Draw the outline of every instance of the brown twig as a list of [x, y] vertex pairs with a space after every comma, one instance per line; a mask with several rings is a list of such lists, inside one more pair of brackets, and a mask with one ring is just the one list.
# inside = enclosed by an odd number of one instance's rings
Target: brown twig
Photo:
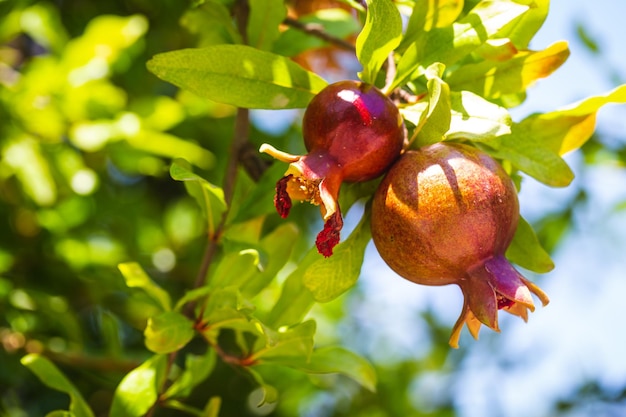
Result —
[[396, 74], [396, 67], [394, 57], [394, 53], [393, 51], [389, 53], [385, 65], [386, 74], [385, 77], [385, 85], [382, 91], [386, 94], [389, 95], [393, 92], [389, 91], [389, 90], [395, 78]]
[[355, 46], [351, 43], [343, 39], [334, 36], [327, 33], [321, 25], [310, 23], [304, 23], [296, 19], [288, 17], [282, 22], [285, 24], [299, 30], [323, 40], [343, 49], [353, 52], [357, 51], [356, 50]]

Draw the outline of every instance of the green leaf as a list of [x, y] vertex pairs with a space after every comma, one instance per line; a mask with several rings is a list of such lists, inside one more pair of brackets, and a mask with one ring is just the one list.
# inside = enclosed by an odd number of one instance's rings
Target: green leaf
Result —
[[304, 286], [302, 277], [312, 263], [319, 259], [319, 254], [316, 248], [312, 247], [303, 258], [298, 263], [298, 267], [288, 276], [283, 285], [281, 294], [278, 300], [270, 312], [265, 322], [275, 328], [286, 325], [292, 325], [301, 321], [311, 308], [315, 301], [311, 292]]
[[127, 374], [122, 380], [116, 389], [113, 399], [110, 412], [110, 417], [140, 417], [145, 415], [156, 402], [158, 399], [160, 389], [166, 377], [167, 359], [167, 355], [154, 355], [142, 364]]
[[568, 185], [573, 180], [574, 175], [570, 168], [562, 158], [555, 152], [535, 138], [528, 135], [525, 129], [519, 127], [519, 125], [512, 125], [512, 134], [501, 136], [496, 150], [490, 152], [493, 156], [510, 161], [515, 167], [541, 182], [554, 187], [563, 187]]
[[183, 159], [176, 159], [172, 164], [170, 168], [170, 175], [175, 180], [184, 181], [189, 194], [194, 197], [202, 209], [207, 221], [207, 232], [209, 236], [213, 236], [220, 221], [222, 216], [226, 209], [226, 204], [223, 190], [204, 179], [187, 168], [188, 164]]
[[204, 47], [218, 44], [231, 43], [242, 43], [241, 36], [233, 22], [233, 20], [227, 7], [218, 0], [203, 0], [202, 4], [195, 8], [189, 10], [181, 17], [181, 24], [192, 33], [198, 35], [198, 47]]
[[210, 295], [204, 305], [202, 318], [205, 328], [202, 332], [203, 336], [212, 343], [216, 343], [221, 329], [226, 328], [237, 330], [248, 331], [254, 333], [258, 333], [254, 325], [250, 321], [250, 314], [255, 307], [243, 298], [237, 288], [230, 287], [215, 290]]
[[524, 128], [538, 140], [543, 142], [558, 154], [562, 155], [579, 148], [591, 137], [595, 129], [596, 113], [605, 105], [611, 103], [626, 104], [626, 85], [622, 85], [603, 95], [590, 97], [561, 109], [552, 112], [531, 116], [520, 123]]
[[542, 247], [531, 225], [525, 219], [520, 217], [514, 238], [506, 253], [507, 258], [511, 261], [522, 267], [535, 272], [542, 273], [549, 272], [554, 268], [554, 264], [549, 255]]
[[251, 46], [263, 50], [270, 50], [274, 42], [280, 34], [279, 26], [283, 21], [287, 14], [284, 0], [248, 0], [249, 10], [247, 29], [247, 43]]
[[268, 285], [276, 276], [288, 261], [292, 251], [300, 234], [298, 229], [293, 223], [285, 223], [278, 227], [273, 231], [261, 240], [260, 245], [267, 260], [262, 265], [262, 270], [251, 279], [246, 282], [241, 288], [242, 294], [247, 297], [252, 297], [256, 295]]
[[517, 53], [510, 59], [500, 62], [487, 60], [474, 64], [464, 65], [448, 76], [446, 80], [451, 87], [456, 90], [466, 90], [471, 91], [488, 99], [497, 99], [504, 95], [523, 92], [537, 80], [548, 76], [563, 64], [569, 55], [569, 49], [566, 42], [558, 42], [542, 51], [522, 51]]
[[363, 67], [363, 71], [359, 75], [364, 82], [371, 84], [375, 83], [378, 72], [390, 53], [398, 46], [402, 38], [402, 21], [398, 10], [394, 3], [390, 0], [367, 0], [368, 7], [365, 24], [356, 41], [356, 54], [359, 61]]
[[445, 67], [439, 63], [435, 63], [426, 70], [425, 75], [427, 79], [428, 95], [428, 109], [424, 117], [416, 128], [417, 137], [414, 146], [423, 146], [443, 141], [445, 133], [449, 130], [451, 121], [451, 108], [450, 89], [446, 82], [441, 79]]
[[375, 392], [377, 380], [376, 372], [372, 365], [362, 357], [355, 353], [341, 347], [326, 347], [314, 350], [308, 361], [301, 358], [285, 358], [281, 364], [312, 374], [321, 374], [338, 373], [349, 377], [370, 391]]
[[208, 348], [205, 354], [201, 355], [187, 354], [185, 358], [185, 369], [162, 396], [167, 399], [172, 398], [185, 398], [189, 396], [194, 388], [204, 381], [212, 372], [216, 363], [216, 355], [215, 350]]
[[542, 26], [548, 15], [550, 0], [516, 0], [517, 3], [523, 4], [529, 6], [529, 10], [519, 18], [508, 24], [501, 29], [498, 34], [501, 37], [510, 39], [517, 48], [523, 49], [527, 48], [530, 42]]
[[266, 383], [260, 373], [250, 367], [247, 367], [246, 370], [254, 379], [258, 383], [262, 393], [262, 396], [257, 406], [258, 407], [268, 403], [273, 403], [277, 402], [279, 397], [278, 392], [276, 388]]
[[328, 84], [314, 73], [307, 71], [288, 58], [242, 45], [216, 45], [200, 49], [187, 49], [157, 54], [147, 64], [149, 70], [162, 79], [205, 98], [239, 107], [271, 109], [298, 108], [306, 107], [315, 94]]
[[467, 91], [460, 92], [452, 92], [450, 97], [451, 101], [451, 114], [450, 127], [445, 136], [447, 140], [462, 139], [488, 143], [494, 138], [511, 133], [511, 128], [512, 122], [510, 114], [506, 109], [486, 100], [480, 96]]
[[527, 11], [528, 7], [509, 0], [483, 0], [458, 22], [454, 23], [451, 27], [433, 29], [428, 33], [423, 41], [414, 43], [409, 46], [398, 62], [396, 76], [391, 88], [396, 87], [415, 77], [415, 73], [419, 74], [418, 69], [436, 62], [442, 63], [448, 67], [471, 53], [492, 37], [498, 34], [499, 30]]
[[259, 180], [249, 192], [244, 196], [236, 214], [233, 219], [233, 223], [237, 223], [257, 217], [276, 212], [273, 201], [275, 194], [276, 179], [282, 177], [287, 169], [285, 165], [280, 163], [274, 163], [264, 172]]
[[[437, 27], [439, 28], [449, 26], [455, 22], [463, 10], [464, 2], [463, 0], [439, 0], [435, 1], [428, 1], [428, 11], [426, 15], [425, 23], [424, 27], [427, 31]], [[417, 2], [418, 7], [423, 7], [421, 3]]]
[[[94, 414], [87, 403], [82, 396], [80, 392], [54, 364], [49, 360], [43, 356], [36, 354], [28, 354], [21, 358], [20, 362], [37, 376], [41, 382], [50, 388], [68, 394], [70, 398], [69, 413], [66, 415], [71, 415], [77, 417], [94, 417]], [[62, 410], [56, 413], [63, 413]]]
[[203, 410], [201, 417], [218, 417], [221, 406], [221, 398], [216, 396], [210, 398], [205, 407]]
[[[360, 26], [350, 12], [336, 8], [318, 10], [310, 14], [303, 16], [298, 19], [300, 23], [309, 27], [314, 27], [323, 28], [324, 32], [338, 39], [344, 39], [360, 30]], [[274, 43], [273, 51], [278, 54], [291, 57], [308, 50], [319, 48], [329, 43], [319, 37], [317, 37], [298, 28], [290, 27], [281, 33], [279, 37]]]
[[463, 10], [464, 0], [438, 0], [432, 1], [414, 2], [413, 10], [409, 18], [405, 32], [399, 50], [403, 51], [411, 44], [417, 42], [422, 45], [427, 32], [435, 28], [442, 28], [453, 24], [457, 19]]
[[257, 326], [265, 337], [258, 339], [250, 359], [256, 362], [264, 363], [270, 361], [280, 360], [280, 358], [291, 357], [298, 357], [309, 358], [313, 350], [314, 338], [316, 328], [316, 324], [314, 320], [309, 320], [291, 327], [284, 326], [275, 331], [257, 321]]
[[162, 310], [167, 311], [171, 310], [171, 300], [169, 294], [154, 282], [150, 278], [139, 264], [135, 262], [119, 263], [118, 268], [122, 274], [129, 288], [141, 288]]
[[357, 282], [363, 261], [365, 249], [371, 237], [369, 222], [371, 213], [368, 207], [364, 213], [362, 218], [356, 228], [346, 240], [338, 245], [333, 256], [326, 258], [320, 257], [307, 268], [302, 278], [303, 284], [312, 294], [315, 300], [319, 302], [327, 302], [333, 300], [353, 286]]
[[57, 410], [46, 414], [45, 417], [75, 417], [75, 414], [69, 411], [61, 410]]
[[236, 252], [225, 254], [212, 274], [209, 284], [212, 288], [221, 288], [231, 286], [239, 288], [260, 272], [260, 256], [257, 250], [253, 249], [247, 249]]
[[574, 174], [560, 156], [580, 147], [590, 138], [594, 131], [597, 111], [604, 105], [610, 103], [626, 103], [626, 85], [622, 85], [607, 94], [588, 98], [563, 109], [547, 113], [531, 115], [518, 124], [513, 125], [512, 133], [501, 137], [501, 142], [495, 148], [494, 155], [503, 159], [507, 159], [519, 169], [547, 185], [560, 187], [566, 186], [572, 181]]
[[153, 352], [163, 354], [173, 352], [182, 348], [194, 337], [194, 323], [183, 315], [174, 311], [167, 311], [153, 317], [149, 318], [146, 329], [144, 330], [145, 342], [147, 348]]

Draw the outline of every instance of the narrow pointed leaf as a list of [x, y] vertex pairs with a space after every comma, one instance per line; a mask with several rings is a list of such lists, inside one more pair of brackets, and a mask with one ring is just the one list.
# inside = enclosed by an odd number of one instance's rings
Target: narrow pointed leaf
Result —
[[172, 311], [167, 311], [149, 319], [144, 334], [146, 347], [150, 350], [156, 353], [170, 353], [182, 348], [194, 337], [194, 323], [182, 314]]
[[185, 398], [189, 396], [194, 388], [202, 382], [210, 375], [214, 368], [216, 363], [216, 355], [215, 350], [208, 348], [206, 353], [202, 355], [188, 354], [185, 357], [185, 369], [167, 390], [162, 397], [167, 398]]
[[162, 310], [167, 311], [171, 310], [171, 300], [169, 294], [154, 282], [150, 278], [139, 264], [135, 262], [119, 263], [118, 268], [122, 274], [129, 288], [138, 288], [143, 290]]
[[239, 288], [245, 284], [251, 279], [260, 273], [260, 256], [257, 250], [251, 249], [247, 249], [241, 251], [228, 253], [221, 259], [211, 278], [209, 285], [214, 288], [224, 288], [229, 286], [233, 286]]
[[228, 7], [218, 0], [203, 0], [202, 4], [197, 7], [191, 8], [181, 17], [181, 24], [190, 32], [198, 36], [198, 47], [204, 47], [212, 45], [230, 43], [234, 44], [242, 42], [241, 36], [237, 29], [231, 16]]
[[555, 151], [562, 155], [580, 147], [590, 138], [594, 131], [596, 114], [604, 105], [613, 103], [620, 104], [626, 104], [626, 85], [622, 85], [603, 95], [590, 97], [559, 110], [530, 117], [522, 122], [530, 130]]
[[549, 75], [563, 64], [569, 55], [569, 49], [566, 42], [558, 42], [542, 51], [520, 51], [510, 59], [500, 62], [485, 60], [478, 63], [463, 66], [447, 77], [446, 80], [453, 90], [468, 90], [489, 99], [496, 99], [506, 95], [524, 91], [536, 81]]
[[313, 262], [319, 259], [319, 254], [316, 248], [312, 247], [300, 261], [297, 268], [289, 275], [283, 284], [281, 294], [278, 300], [268, 315], [265, 321], [267, 324], [275, 328], [286, 325], [292, 325], [300, 322], [309, 311], [314, 304], [315, 300], [312, 293], [304, 286], [303, 280], [303, 276]]
[[445, 133], [446, 139], [465, 139], [480, 142], [488, 143], [499, 136], [511, 133], [511, 128], [512, 122], [510, 114], [506, 109], [486, 100], [480, 96], [467, 91], [451, 92], [451, 106], [452, 110], [449, 130]]
[[[433, 28], [440, 28], [448, 26], [454, 23], [459, 16], [463, 9], [464, 4], [464, 0], [439, 0], [435, 1], [428, 1], [429, 6], [424, 27], [427, 31]], [[423, 7], [422, 3], [416, 2], [417, 7]]]
[[554, 264], [549, 255], [542, 247], [532, 227], [524, 218], [520, 217], [514, 238], [506, 253], [506, 257], [511, 261], [522, 267], [535, 272], [542, 273], [548, 272], [554, 268]]
[[378, 72], [389, 55], [399, 44], [402, 38], [402, 21], [398, 10], [394, 3], [390, 0], [367, 0], [368, 7], [365, 24], [356, 41], [356, 52], [358, 60], [363, 65], [363, 70], [360, 74], [360, 78], [367, 83], [374, 84]]
[[442, 64], [436, 63], [427, 68], [426, 74], [428, 91], [428, 110], [422, 124], [416, 129], [418, 139], [414, 142], [414, 146], [423, 146], [439, 142], [444, 139], [444, 134], [449, 130], [451, 121], [451, 102], [450, 89], [446, 82], [441, 79], [445, 67]]
[[302, 278], [304, 285], [312, 294], [315, 300], [319, 302], [327, 302], [334, 299], [352, 287], [357, 282], [363, 261], [365, 249], [371, 237], [369, 225], [370, 210], [366, 209], [360, 223], [346, 240], [338, 245], [333, 256], [326, 258], [320, 257], [307, 268]]
[[275, 331], [265, 326], [260, 326], [263, 330], [265, 338], [260, 338], [252, 355], [253, 360], [265, 363], [274, 361], [287, 357], [300, 357], [305, 359], [309, 358], [313, 350], [313, 339], [316, 329], [316, 324], [314, 320], [309, 320], [289, 328], [282, 327], [279, 331]]
[[563, 109], [548, 113], [532, 115], [513, 127], [511, 135], [502, 136], [500, 143], [496, 146], [495, 155], [508, 160], [519, 169], [540, 181], [548, 185], [560, 187], [568, 185], [575, 175], [560, 156], [581, 146], [590, 138], [595, 129], [596, 112], [604, 105], [610, 103], [626, 103], [626, 85], [622, 85], [607, 94], [588, 98]]
[[[94, 414], [87, 403], [82, 396], [80, 392], [60, 370], [49, 360], [43, 356], [36, 354], [29, 354], [21, 358], [20, 362], [37, 376], [41, 382], [50, 388], [68, 394], [70, 398], [69, 411], [68, 415], [76, 417], [94, 417]], [[63, 413], [62, 410], [57, 413]]]
[[245, 108], [277, 109], [306, 107], [315, 94], [328, 84], [317, 75], [304, 69], [288, 58], [244, 45], [216, 45], [200, 49], [187, 49], [168, 52], [155, 55], [147, 64], [149, 70], [162, 79], [198, 95], [219, 102]]
[[220, 412], [221, 404], [221, 397], [214, 396], [210, 398], [202, 412], [201, 417], [218, 417]]
[[499, 36], [509, 38], [518, 49], [526, 49], [531, 41], [544, 23], [548, 15], [549, 10], [550, 0], [517, 0], [517, 3], [529, 6], [529, 10], [523, 14], [520, 18], [508, 24], [499, 31]]
[[522, 5], [516, 2], [507, 0], [490, 0], [481, 2], [464, 17], [450, 27], [434, 29], [428, 32], [423, 42], [416, 42], [409, 46], [398, 62], [396, 76], [392, 87], [396, 87], [415, 77], [416, 73], [420, 67], [425, 67], [437, 61], [447, 66], [457, 62], [485, 43], [489, 39], [497, 34], [503, 27], [516, 19], [528, 10], [528, 6]]
[[155, 355], [133, 370], [124, 377], [116, 389], [111, 407], [110, 414], [111, 417], [140, 417], [145, 415], [158, 399], [159, 391], [166, 376], [165, 372], [167, 365], [167, 355]]
[[209, 236], [213, 236], [217, 226], [226, 208], [226, 204], [223, 190], [191, 171], [188, 167], [188, 163], [181, 159], [177, 159], [172, 164], [170, 168], [170, 174], [173, 179], [185, 182], [186, 187], [189, 194], [194, 197], [200, 206], [207, 221], [207, 231]]
[[248, 38], [247, 40], [249, 45], [262, 50], [270, 50], [274, 42], [280, 34], [279, 26], [287, 15], [287, 11], [285, 5], [284, 0], [248, 0], [250, 11], [248, 17], [247, 34]]
[[276, 276], [288, 261], [297, 239], [300, 234], [299, 230], [291, 223], [287, 223], [278, 227], [271, 233], [263, 238], [260, 242], [267, 260], [262, 266], [262, 270], [242, 286], [241, 290], [243, 295], [247, 297], [252, 297], [256, 295], [268, 285]]
[[326, 374], [335, 373], [347, 376], [355, 381], [365, 388], [373, 392], [376, 391], [377, 376], [374, 368], [367, 360], [353, 352], [341, 347], [334, 347], [330, 346], [314, 350], [309, 360], [304, 362], [301, 358], [286, 358], [281, 364], [312, 374]]
[[509, 160], [515, 167], [541, 182], [547, 185], [557, 187], [563, 187], [569, 185], [575, 176], [572, 171], [565, 161], [555, 152], [535, 137], [530, 136], [526, 130], [514, 125], [512, 129], [512, 134], [501, 136], [497, 149], [491, 154], [499, 158]]

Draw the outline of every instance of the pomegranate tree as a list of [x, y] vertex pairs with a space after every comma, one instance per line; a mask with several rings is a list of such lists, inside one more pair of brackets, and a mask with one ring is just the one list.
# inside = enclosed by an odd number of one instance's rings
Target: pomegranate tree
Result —
[[464, 294], [464, 304], [461, 314], [453, 329], [449, 343], [456, 348], [464, 323], [476, 339], [481, 323], [498, 332], [498, 310], [502, 309], [526, 320], [528, 310], [535, 311], [531, 293], [535, 294], [545, 306], [549, 298], [535, 285], [527, 280], [507, 261], [504, 254], [513, 238], [519, 218], [519, 208], [516, 190], [509, 176], [493, 158], [473, 147], [460, 144], [439, 143], [416, 150], [407, 151], [391, 168], [376, 191], [373, 202], [371, 226], [374, 243], [384, 261], [399, 275], [418, 284], [431, 285], [458, 284]]
[[313, 98], [304, 113], [302, 130], [304, 143], [308, 153], [304, 155], [293, 155], [278, 150], [267, 144], [261, 146], [260, 151], [267, 153], [279, 160], [290, 164], [284, 176], [276, 183], [275, 207], [282, 218], [287, 217], [292, 206], [292, 200], [306, 201], [319, 206], [325, 225], [315, 241], [318, 251], [326, 257], [332, 255], [333, 248], [339, 241], [343, 221], [338, 203], [338, 195], [342, 181], [355, 182], [367, 181], [379, 176], [397, 159], [403, 147], [405, 136], [403, 121], [397, 108], [391, 100], [375, 87], [361, 82], [346, 80], [329, 85]]

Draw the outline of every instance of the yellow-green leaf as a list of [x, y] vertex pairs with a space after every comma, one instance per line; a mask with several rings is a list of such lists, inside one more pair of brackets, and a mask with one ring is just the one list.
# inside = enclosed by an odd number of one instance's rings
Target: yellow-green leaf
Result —
[[194, 337], [194, 323], [182, 314], [174, 311], [168, 311], [150, 318], [144, 331], [146, 348], [156, 353], [170, 353], [179, 350], [187, 344]]
[[549, 255], [542, 247], [532, 227], [524, 218], [520, 217], [514, 238], [506, 253], [507, 258], [518, 265], [532, 271], [542, 273], [548, 272], [554, 268], [554, 264]]
[[207, 234], [212, 237], [216, 230], [217, 226], [226, 208], [226, 204], [223, 190], [191, 171], [186, 161], [181, 159], [176, 159], [172, 164], [170, 168], [170, 174], [172, 178], [178, 181], [183, 181], [189, 194], [194, 197], [200, 206], [207, 221]]
[[153, 300], [160, 306], [162, 310], [167, 311], [171, 310], [171, 300], [169, 294], [154, 282], [150, 278], [140, 265], [135, 262], [119, 263], [118, 268], [122, 274], [129, 288], [140, 288]]
[[439, 63], [435, 63], [428, 68], [425, 73], [427, 81], [428, 93], [428, 110], [420, 126], [416, 127], [417, 139], [414, 143], [417, 146], [423, 146], [439, 142], [444, 139], [444, 134], [449, 130], [451, 121], [451, 104], [450, 89], [447, 83], [441, 79], [445, 67]]
[[369, 226], [370, 210], [366, 209], [361, 220], [348, 239], [338, 245], [333, 255], [327, 258], [320, 257], [307, 268], [302, 278], [305, 287], [312, 293], [315, 300], [319, 302], [327, 302], [334, 299], [353, 286], [357, 282], [363, 261], [365, 248], [370, 239], [371, 235]]
[[622, 85], [603, 95], [590, 97], [561, 109], [528, 118], [527, 123], [531, 125], [533, 131], [549, 144], [551, 148], [561, 155], [576, 149], [583, 145], [591, 136], [595, 129], [595, 118], [597, 113], [604, 105], [612, 103], [622, 104], [626, 103], [626, 85]]
[[248, 17], [247, 33], [248, 37], [248, 44], [256, 48], [263, 50], [270, 50], [274, 42], [280, 34], [279, 26], [287, 15], [287, 11], [285, 5], [284, 0], [249, 0], [248, 3], [250, 10]]
[[60, 370], [49, 360], [43, 356], [36, 354], [29, 354], [21, 358], [20, 362], [34, 373], [44, 385], [55, 390], [63, 392], [69, 395], [70, 399], [69, 412], [73, 417], [93, 417], [94, 415], [89, 406], [82, 396], [80, 392]]
[[402, 21], [398, 10], [394, 3], [390, 0], [367, 0], [368, 7], [365, 24], [356, 41], [356, 52], [358, 60], [363, 65], [363, 70], [360, 74], [360, 78], [367, 83], [374, 84], [378, 72], [390, 53], [399, 45], [402, 37]]
[[326, 347], [315, 349], [308, 360], [303, 360], [303, 358], [285, 358], [279, 363], [312, 374], [323, 374], [336, 373], [345, 375], [352, 379], [368, 390], [375, 392], [377, 379], [376, 371], [368, 361], [355, 353], [341, 347]]
[[164, 378], [166, 377], [165, 372], [167, 365], [167, 355], [155, 355], [150, 358], [127, 374], [122, 380], [116, 389], [113, 399], [110, 412], [110, 417], [139, 417], [144, 416], [157, 400]]
[[460, 92], [452, 92], [450, 96], [452, 109], [450, 127], [445, 136], [447, 140], [455, 139], [464, 140], [470, 140], [478, 142], [488, 143], [500, 136], [511, 133], [511, 129], [512, 121], [509, 113], [506, 109], [486, 100], [480, 96], [467, 91]]
[[451, 26], [443, 28], [436, 28], [428, 32], [423, 41], [415, 42], [408, 47], [398, 62], [396, 76], [391, 88], [394, 88], [415, 77], [416, 71], [419, 76], [418, 69], [428, 66], [435, 62], [440, 62], [447, 66], [457, 62], [485, 43], [489, 39], [497, 34], [503, 27], [516, 19], [528, 10], [528, 6], [507, 0], [498, 0], [496, 1], [481, 1], [462, 19]]
[[524, 91], [537, 80], [548, 76], [563, 64], [569, 55], [569, 49], [566, 42], [562, 41], [554, 44], [542, 51], [520, 51], [511, 58], [501, 62], [495, 62], [488, 59], [475, 64], [463, 65], [445, 79], [453, 90], [468, 90], [489, 99], [497, 99], [501, 96]]
[[[464, 4], [464, 0], [428, 0], [428, 10], [426, 16], [424, 28], [427, 31], [436, 27], [440, 28], [448, 26], [455, 22], [461, 12], [462, 12]], [[416, 7], [424, 7], [421, 2], [416, 2]]]
[[315, 94], [328, 84], [316, 74], [306, 70], [288, 58], [244, 45], [215, 45], [204, 48], [178, 50], [155, 55], [147, 64], [149, 70], [162, 79], [200, 96], [219, 102], [245, 108], [282, 109], [306, 107]]

